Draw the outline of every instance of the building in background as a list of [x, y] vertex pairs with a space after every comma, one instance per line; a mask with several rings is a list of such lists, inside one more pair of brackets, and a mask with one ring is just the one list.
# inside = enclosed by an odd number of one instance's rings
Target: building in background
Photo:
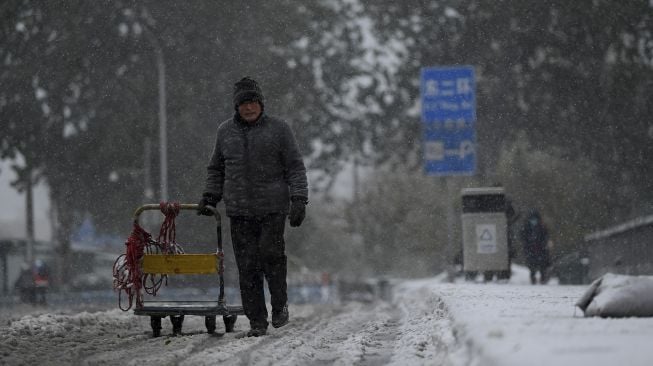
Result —
[[636, 275], [653, 275], [653, 215], [644, 216], [586, 235], [584, 239], [586, 243], [589, 266], [589, 278], [593, 280], [608, 272], [617, 274]]

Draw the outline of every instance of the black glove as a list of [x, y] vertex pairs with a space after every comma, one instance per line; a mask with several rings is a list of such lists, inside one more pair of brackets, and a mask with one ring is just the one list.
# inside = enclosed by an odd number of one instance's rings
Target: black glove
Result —
[[291, 198], [290, 210], [289, 214], [290, 226], [292, 227], [296, 227], [300, 226], [303, 221], [305, 217], [305, 209], [307, 202], [306, 198], [302, 197], [295, 196]]
[[220, 200], [218, 197], [213, 194], [209, 193], [204, 193], [198, 204], [197, 215], [201, 215], [212, 216], [213, 212], [206, 207], [211, 205], [214, 209]]

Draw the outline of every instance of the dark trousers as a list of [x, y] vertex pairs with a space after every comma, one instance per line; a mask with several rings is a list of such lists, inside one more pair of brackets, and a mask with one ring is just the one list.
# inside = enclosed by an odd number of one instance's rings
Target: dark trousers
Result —
[[539, 270], [540, 276], [540, 280], [539, 278], [541, 284], [546, 284], [549, 279], [549, 268], [551, 264], [551, 260], [547, 251], [543, 253], [539, 253], [532, 255], [526, 255], [526, 262], [528, 267], [530, 271], [530, 277], [532, 285], [537, 283], [536, 275]]
[[535, 266], [531, 266], [529, 267], [530, 273], [530, 279], [532, 284], [536, 284], [537, 280], [536, 275], [539, 270], [540, 274], [540, 278], [539, 280], [540, 284], [546, 284], [548, 281], [548, 266], [542, 265], [539, 265]]
[[251, 328], [267, 328], [268, 324], [264, 292], [264, 277], [267, 281], [271, 298], [272, 312], [280, 312], [287, 303], [287, 285], [286, 281], [287, 269], [287, 259], [285, 252], [284, 232], [285, 228], [286, 215], [280, 214], [272, 214], [263, 216], [249, 217], [230, 217], [232, 242], [239, 274], [240, 291], [245, 314], [249, 319]]

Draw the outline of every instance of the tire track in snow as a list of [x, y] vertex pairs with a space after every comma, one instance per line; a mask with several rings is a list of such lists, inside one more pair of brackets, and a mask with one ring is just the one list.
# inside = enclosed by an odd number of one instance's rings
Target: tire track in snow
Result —
[[305, 322], [299, 327], [286, 329], [273, 338], [267, 340], [241, 359], [241, 364], [260, 365], [322, 365], [375, 365], [387, 363], [390, 358], [392, 347], [390, 346], [396, 337], [397, 322], [394, 308], [386, 303], [367, 304], [351, 303], [345, 305], [326, 309], [309, 322]]
[[[329, 318], [328, 314], [335, 310], [330, 306], [295, 306], [291, 305], [290, 310], [291, 320], [290, 324], [278, 329], [270, 327], [266, 336], [260, 337], [253, 337], [235, 338], [220, 344], [216, 347], [207, 347], [185, 360], [181, 365], [208, 365], [218, 361], [225, 365], [276, 364], [281, 359], [288, 356], [288, 350], [292, 350], [298, 345], [308, 332], [325, 318]], [[247, 319], [243, 317], [242, 328], [247, 329]], [[272, 350], [264, 353], [260, 350]]]
[[386, 303], [369, 304], [351, 303], [342, 306], [332, 305], [313, 305], [297, 312], [291, 307], [291, 324], [278, 329], [270, 328], [267, 336], [256, 338], [226, 339], [215, 346], [205, 345], [196, 345], [195, 352], [179, 365], [206, 365], [218, 362], [227, 365], [374, 365], [388, 363], [392, 355], [392, 345], [397, 336], [398, 310]]

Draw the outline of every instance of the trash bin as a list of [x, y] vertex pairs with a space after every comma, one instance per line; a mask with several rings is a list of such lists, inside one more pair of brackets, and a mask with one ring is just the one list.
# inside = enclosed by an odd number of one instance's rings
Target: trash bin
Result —
[[462, 205], [463, 268], [463, 270], [467, 276], [481, 272], [494, 271], [509, 271], [509, 258], [506, 207], [506, 199], [503, 187], [481, 187], [479, 188], [466, 188], [461, 191]]

